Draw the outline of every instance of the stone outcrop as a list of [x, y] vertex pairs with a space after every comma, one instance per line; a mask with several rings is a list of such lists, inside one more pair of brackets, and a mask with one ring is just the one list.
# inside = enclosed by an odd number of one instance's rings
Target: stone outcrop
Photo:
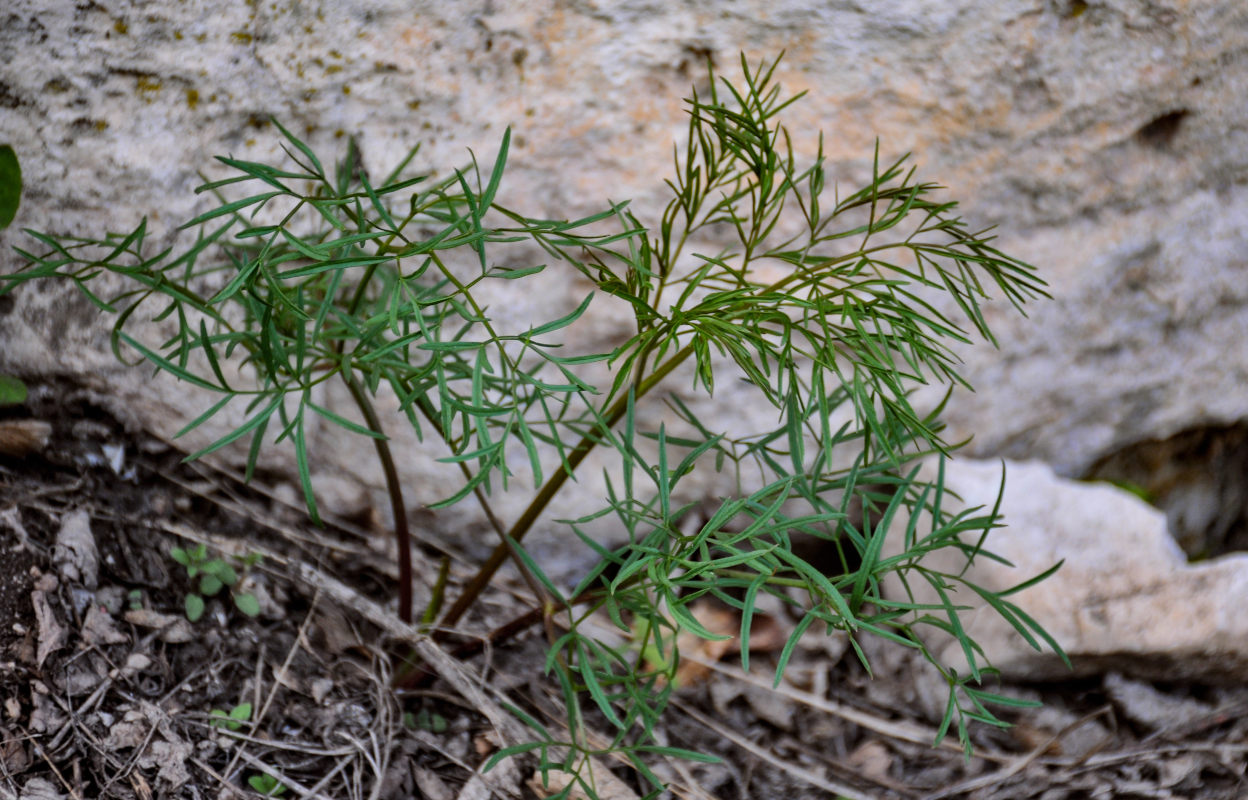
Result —
[[[1134, 495], [1110, 484], [1074, 482], [1056, 475], [1042, 463], [982, 462], [958, 459], [947, 464], [946, 489], [960, 497], [963, 507], [993, 507], [997, 500], [1004, 464], [1006, 480], [1000, 508], [1007, 526], [989, 535], [986, 549], [1012, 563], [1012, 567], [980, 557], [966, 573], [967, 580], [996, 592], [1010, 588], [1062, 561], [1057, 574], [1008, 598], [1042, 624], [1066, 651], [1074, 666], [1073, 674], [1050, 652], [1031, 649], [998, 614], [964, 588], [950, 599], [973, 608], [961, 615], [968, 634], [983, 646], [985, 657], [1010, 677], [1053, 679], [1111, 671], [1160, 680], [1241, 680], [1248, 667], [1248, 620], [1238, 611], [1248, 599], [1248, 556], [1243, 553], [1191, 564], [1167, 530], [1165, 515]], [[926, 567], [958, 574], [966, 560], [959, 554], [941, 551], [924, 561]], [[950, 664], [966, 664], [959, 645], [938, 635], [928, 643]], [[915, 592], [921, 602], [934, 602], [936, 594]], [[889, 593], [898, 600], [904, 596], [895, 582]]]
[[[1043, 460], [1065, 475], [1078, 475], [1122, 449], [1194, 428], [1234, 424], [1248, 415], [1248, 280], [1248, 6], [1237, 0], [978, 0], [809, 3], [798, 0], [664, 4], [601, 1], [455, 4], [390, 0], [331, 2], [108, 4], [8, 0], [0, 14], [0, 139], [17, 147], [27, 190], [15, 226], [0, 235], [0, 272], [15, 268], [21, 227], [82, 234], [129, 230], [146, 214], [156, 246], [171, 242], [175, 226], [207, 206], [192, 191], [204, 175], [221, 176], [216, 153], [263, 161], [280, 157], [274, 116], [323, 153], [341, 152], [348, 136], [359, 141], [366, 169], [382, 174], [419, 141], [418, 168], [446, 170], [466, 163], [468, 148], [488, 159], [507, 125], [514, 131], [510, 168], [499, 199], [535, 216], [570, 217], [627, 197], [643, 222], [655, 220], [691, 84], [703, 84], [707, 58], [731, 76], [742, 50], [754, 60], [787, 51], [778, 76], [788, 89], [810, 93], [786, 118], [800, 152], [811, 154], [823, 129], [829, 178], [849, 187], [865, 178], [876, 139], [884, 158], [911, 151], [922, 179], [942, 182], [972, 228], [999, 225], [1001, 248], [1039, 266], [1054, 295], [1021, 321], [1006, 309], [987, 309], [1003, 346], [966, 348], [966, 375], [978, 391], [958, 395], [948, 409], [953, 440], [974, 432], [973, 455]], [[0, 371], [30, 376], [52, 372], [87, 378], [131, 420], [170, 435], [212, 401], [187, 387], [116, 365], [106, 343], [109, 322], [66, 286], [29, 286], [0, 301]], [[381, 486], [369, 443], [327, 426], [312, 432], [317, 470]], [[497, 307], [505, 327], [553, 318], [576, 306], [590, 288], [582, 280], [556, 275], [523, 298]], [[1027, 523], [1046, 530], [1053, 560], [1112, 537], [1152, 537], [1157, 520], [1144, 510], [1087, 521], [1112, 528], [1063, 543], [1056, 532], [1081, 533], [1055, 521]], [[398, 447], [417, 504], [445, 496], [454, 478], [409, 436]], [[606, 316], [577, 335], [607, 349], [626, 332], [605, 303]], [[1190, 568], [1190, 584], [1232, 579], [1233, 561]], [[444, 513], [437, 524], [469, 531], [480, 521]], [[1015, 480], [1057, 484], [1037, 468], [1019, 469]], [[723, 386], [715, 401], [738, 412], [748, 407]], [[1098, 609], [1118, 623], [1115, 589]], [[1077, 487], [1081, 505], [1093, 505], [1101, 490]], [[1172, 559], [1149, 569], [1187, 571]], [[568, 498], [560, 515], [587, 510]], [[1156, 558], [1175, 556], [1158, 540]], [[1088, 630], [1103, 630], [1088, 610]]]

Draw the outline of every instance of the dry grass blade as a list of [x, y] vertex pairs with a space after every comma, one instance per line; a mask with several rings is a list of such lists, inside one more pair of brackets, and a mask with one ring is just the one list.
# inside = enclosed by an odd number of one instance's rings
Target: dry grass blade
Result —
[[963, 794], [974, 790], [1002, 784], [1022, 771], [1035, 762], [1056, 743], [1083, 725], [1112, 712], [1112, 706], [1106, 705], [1074, 721], [1025, 754], [1016, 758], [1001, 769], [991, 774], [972, 779], [925, 796], [923, 800], [938, 800]]
[[873, 800], [872, 796], [863, 793], [852, 787], [826, 779], [804, 768], [788, 763], [708, 717], [682, 701], [673, 699], [672, 704], [701, 725], [721, 736], [728, 741], [764, 761], [776, 769], [798, 780], [827, 792], [852, 800]]
[[[935, 739], [936, 728], [912, 722], [893, 722], [824, 698], [782, 684], [775, 686], [771, 680], [747, 673], [738, 668], [699, 659], [694, 655], [682, 653], [681, 660], [692, 660], [728, 678], [773, 692], [814, 709], [836, 716], [879, 734], [901, 741], [930, 746]], [[939, 746], [943, 749], [962, 754], [962, 748], [954, 743], [945, 741]], [[992, 758], [982, 753], [976, 753], [979, 757]]]

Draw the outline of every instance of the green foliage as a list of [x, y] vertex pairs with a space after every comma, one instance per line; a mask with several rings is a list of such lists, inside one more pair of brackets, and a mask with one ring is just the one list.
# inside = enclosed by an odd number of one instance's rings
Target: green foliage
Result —
[[14, 405], [20, 405], [26, 401], [27, 395], [27, 388], [24, 382], [14, 377], [6, 375], [0, 375], [0, 407]]
[[0, 230], [8, 227], [15, 217], [20, 204], [20, 198], [22, 190], [22, 178], [20, 166], [14, 150], [10, 144], [0, 145]]
[[249, 703], [242, 703], [234, 707], [227, 712], [221, 709], [213, 709], [210, 713], [210, 724], [214, 727], [222, 728], [232, 731], [240, 730], [242, 723], [250, 720], [253, 706]]
[[422, 709], [414, 714], [410, 712], [405, 713], [403, 719], [405, 727], [412, 729], [418, 729], [436, 733], [443, 733], [449, 728], [449, 721], [439, 713], [431, 712], [427, 709]]
[[[387, 478], [400, 544], [400, 615], [410, 621], [410, 573], [401, 485], [373, 399], [383, 388], [397, 398], [403, 421], [450, 452], [442, 460], [464, 480], [437, 508], [474, 498], [499, 536], [499, 545], [437, 622], [448, 629], [472, 606], [501, 564], [511, 559], [544, 609], [549, 649], [546, 667], [567, 702], [566, 729], [553, 730], [516, 708], [536, 738], [494, 756], [535, 753], [542, 771], [564, 770], [593, 795], [588, 719], [613, 731], [607, 750], [623, 754], [656, 787], [662, 785], [646, 765], [654, 756], [707, 757], [655, 744], [654, 727], [667, 704], [679, 658], [674, 645], [681, 630], [714, 639], [689, 609], [707, 595], [740, 609], [743, 659], [759, 599], [771, 595], [801, 619], [776, 661], [777, 682], [806, 631], [844, 631], [865, 665], [859, 637], [872, 633], [921, 652], [950, 686], [941, 735], [954, 730], [969, 750], [968, 722], [1002, 725], [988, 706], [1018, 703], [980, 688], [992, 669], [962, 625], [966, 597], [981, 597], [1034, 647], [1058, 645], [1008, 598], [1046, 573], [998, 594], [926, 565], [939, 549], [987, 559], [986, 536], [1000, 525], [998, 508], [949, 511], [942, 467], [933, 481], [920, 477], [917, 459], [947, 455], [936, 411], [921, 412], [910, 404], [914, 386], [933, 381], [963, 386], [952, 345], [978, 337], [995, 344], [981, 305], [993, 293], [1017, 307], [1045, 292], [1032, 267], [993, 248], [990, 232], [971, 230], [902, 159], [882, 163], [877, 149], [868, 183], [845, 193], [826, 184], [822, 138], [811, 161], [801, 162], [779, 115], [792, 102], [774, 82], [775, 63], [749, 67], [740, 83], [716, 82], [690, 100], [687, 136], [675, 154], [670, 201], [654, 225], [643, 223], [623, 202], [571, 222], [534, 218], [497, 202], [511, 143], [506, 132], [488, 174], [476, 162], [443, 178], [402, 177], [416, 150], [375, 184], [353, 143], [332, 175], [308, 146], [278, 124], [291, 163], [278, 166], [220, 157], [233, 175], [199, 187], [218, 203], [183, 226], [195, 235], [184, 250], [149, 251], [145, 221], [129, 233], [89, 239], [31, 232], [42, 252], [19, 251], [27, 266], [0, 279], [0, 294], [28, 279], [70, 279], [103, 312], [117, 315], [111, 342], [119, 359], [129, 347], [160, 371], [221, 396], [182, 431], [186, 433], [240, 402], [246, 420], [189, 458], [248, 442], [247, 474], [270, 441], [290, 441], [309, 513], [317, 518], [306, 424], [315, 416], [373, 442]], [[600, 558], [574, 589], [558, 585], [521, 542], [591, 451], [604, 448], [616, 463], [599, 511], [563, 523]], [[549, 265], [529, 261], [538, 247], [550, 261], [578, 271], [597, 288], [567, 314], [522, 330], [504, 330], [485, 306], [482, 289], [499, 280], [518, 287]], [[715, 429], [672, 390], [673, 377], [687, 364], [698, 392], [740, 383], [734, 401], [768, 404], [779, 421], [764, 430]], [[562, 347], [568, 331], [595, 307], [612, 301], [632, 311], [631, 338], [609, 353], [569, 353]], [[705, 515], [680, 499], [687, 476], [708, 469], [727, 471], [738, 487]], [[201, 550], [175, 555], [204, 595], [232, 584]], [[539, 487], [524, 511], [507, 526], [490, 505], [495, 491], [520, 491], [517, 470]], [[969, 668], [956, 672], [927, 648], [924, 629], [959, 640]], [[821, 538], [840, 563], [828, 574], [793, 552], [797, 536]], [[141, 306], [173, 331], [161, 344], [148, 344], [126, 331]], [[319, 402], [318, 386], [341, 379], [355, 401], [355, 418]], [[637, 406], [647, 394], [664, 399], [671, 413], [658, 427], [645, 424]], [[128, 279], [120, 292], [102, 298], [87, 285], [103, 271]], [[618, 628], [619, 640], [590, 634], [590, 616]], [[907, 600], [885, 595], [881, 585], [891, 575], [909, 592]], [[611, 382], [596, 386], [586, 366], [606, 363]], [[606, 544], [593, 528], [607, 523], [616, 531]]]
[[[205, 598], [217, 595], [222, 589], [234, 587], [240, 579], [233, 567], [220, 558], [209, 558], [206, 546], [201, 543], [189, 550], [179, 547], [174, 548], [169, 552], [173, 560], [184, 567], [188, 577], [198, 589], [188, 593], [185, 598], [185, 610], [188, 621], [197, 622], [205, 610]], [[238, 610], [250, 617], [258, 616], [260, 610], [259, 603], [253, 594], [231, 591], [231, 597]], [[250, 554], [239, 562], [247, 570], [260, 561], [256, 554]]]
[[248, 779], [248, 783], [252, 789], [262, 795], [266, 796], [277, 797], [285, 793], [287, 787], [275, 778], [270, 775], [262, 773], [252, 775]]

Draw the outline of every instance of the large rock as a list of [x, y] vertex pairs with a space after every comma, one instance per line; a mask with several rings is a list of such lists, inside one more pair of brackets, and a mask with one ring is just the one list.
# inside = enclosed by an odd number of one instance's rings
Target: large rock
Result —
[[[0, 139], [16, 145], [28, 186], [17, 224], [0, 236], [0, 271], [17, 266], [8, 245], [25, 243], [18, 227], [87, 234], [128, 229], [148, 214], [156, 245], [206, 203], [191, 193], [202, 171], [217, 178], [214, 153], [262, 161], [280, 156], [272, 114], [325, 154], [356, 136], [372, 174], [382, 174], [417, 141], [423, 142], [417, 166], [445, 169], [465, 163], [468, 147], [488, 160], [507, 124], [514, 128], [511, 168], [500, 199], [536, 216], [572, 216], [630, 196], [643, 220], [655, 220], [691, 83], [702, 83], [707, 56], [732, 76], [740, 50], [756, 59], [787, 51], [778, 76], [789, 89], [810, 91], [788, 118], [799, 151], [813, 153], [817, 130], [825, 130], [829, 175], [846, 187], [866, 176], [877, 137], [884, 157], [913, 151], [921, 179], [945, 183], [972, 227], [1000, 225], [1002, 248], [1040, 266], [1056, 300], [1034, 306], [1028, 321], [989, 307], [1004, 347], [967, 349], [967, 376], [979, 391], [958, 397], [948, 413], [954, 436], [975, 432], [974, 453], [1046, 460], [1068, 475], [1133, 442], [1240, 418], [1248, 361], [1245, 269], [1248, 231], [1248, 6], [1237, 0], [1104, 0], [1100, 2], [967, 0], [813, 4], [798, 0], [666, 4], [605, 1], [453, 4], [399, 0], [238, 4], [224, 0], [111, 5], [9, 0], [0, 14]], [[30, 286], [0, 304], [0, 370], [28, 375], [55, 372], [88, 377], [135, 421], [170, 435], [211, 400], [146, 370], [118, 368], [106, 346], [107, 321], [66, 286]], [[504, 327], [553, 318], [575, 306], [590, 287], [556, 274], [540, 287], [495, 308]], [[369, 444], [328, 427], [313, 432], [317, 470], [381, 484]], [[435, 500], [455, 483], [433, 453], [407, 438], [399, 449], [414, 503]], [[721, 423], [738, 429], [773, 415], [720, 383]], [[622, 314], [612, 311], [578, 335], [607, 349], [625, 333]], [[598, 503], [592, 484], [558, 510], [565, 515]], [[442, 524], [479, 529], [479, 520], [443, 517]]]
[[[1006, 527], [989, 535], [985, 548], [1009, 561], [1013, 568], [980, 557], [966, 574], [968, 580], [996, 592], [1010, 588], [1062, 561], [1063, 567], [1053, 576], [1008, 598], [1040, 623], [1061, 645], [1073, 663], [1075, 676], [1111, 671], [1158, 680], [1239, 680], [1248, 672], [1248, 619], [1240, 611], [1248, 600], [1248, 554], [1191, 564], [1167, 531], [1164, 515], [1135, 496], [1109, 484], [1075, 482], [1059, 477], [1045, 464], [1008, 462], [1001, 509]], [[1038, 652], [1028, 646], [1001, 617], [965, 589], [952, 595], [953, 602], [975, 607], [961, 615], [969, 635], [983, 646], [986, 658], [1010, 677], [1037, 679], [1069, 678], [1072, 674], [1050, 651]], [[956, 459], [947, 464], [946, 485], [967, 507], [995, 505], [1001, 483], [1003, 463]], [[949, 664], [966, 664], [958, 643], [936, 636], [930, 642]], [[930, 568], [959, 573], [966, 559], [944, 551], [924, 562]], [[936, 599], [931, 592], [919, 596], [928, 603]], [[890, 593], [903, 598], [895, 584]]]

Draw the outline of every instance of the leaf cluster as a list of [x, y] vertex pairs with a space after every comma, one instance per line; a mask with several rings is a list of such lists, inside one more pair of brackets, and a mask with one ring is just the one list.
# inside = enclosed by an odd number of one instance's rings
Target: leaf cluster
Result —
[[[374, 183], [353, 140], [335, 171], [326, 170], [311, 148], [276, 122], [290, 163], [276, 166], [222, 156], [232, 175], [200, 186], [217, 204], [187, 223], [191, 245], [151, 252], [145, 221], [128, 233], [89, 239], [29, 231], [43, 251], [18, 250], [27, 266], [0, 279], [0, 295], [34, 279], [67, 279], [115, 321], [111, 341], [119, 359], [129, 347], [158, 370], [220, 396], [183, 433], [242, 403], [243, 421], [189, 458], [244, 442], [249, 476], [263, 447], [289, 440], [309, 511], [317, 519], [308, 424], [315, 417], [372, 441], [386, 476], [400, 548], [400, 614], [410, 621], [410, 570], [401, 482], [375, 398], [387, 391], [416, 436], [439, 443], [462, 482], [438, 507], [476, 501], [499, 542], [447, 610], [440, 610], [441, 580], [424, 619], [448, 630], [472, 607], [503, 562], [514, 563], [539, 603], [548, 641], [547, 670], [562, 691], [568, 716], [559, 730], [516, 707], [537, 738], [502, 750], [493, 759], [534, 752], [543, 771], [563, 770], [593, 796], [592, 759], [606, 752], [622, 753], [658, 790], [662, 784], [648, 766], [656, 756], [706, 757], [657, 744], [655, 728], [673, 689], [681, 631], [716, 639], [690, 609], [697, 600], [713, 597], [739, 611], [742, 664], [748, 668], [751, 627], [763, 604], [788, 610], [797, 623], [774, 665], [777, 682], [807, 631], [842, 631], [869, 670], [859, 638], [868, 633], [919, 651], [947, 681], [950, 699], [939, 736], [954, 730], [969, 749], [968, 722], [1002, 725], [988, 705], [1018, 703], [982, 688], [992, 669], [962, 623], [969, 597], [984, 601], [1036, 648], [1058, 645], [1008, 597], [1050, 573], [997, 593], [927, 564], [938, 550], [1000, 561], [985, 545], [1000, 522], [999, 508], [951, 510], [942, 463], [955, 446], [940, 438], [939, 409], [916, 410], [911, 393], [920, 384], [964, 385], [955, 349], [977, 337], [995, 344], [983, 307], [995, 295], [1018, 308], [1045, 291], [1033, 267], [996, 249], [991, 232], [974, 230], [900, 159], [881, 162], [878, 144], [867, 182], [844, 194], [828, 182], [822, 135], [805, 161], [779, 117], [802, 95], [786, 96], [775, 80], [778, 60], [753, 67], [743, 57], [741, 82], [717, 80], [690, 98], [687, 133], [674, 153], [669, 202], [653, 224], [645, 224], [624, 202], [572, 221], [529, 217], [498, 202], [512, 137], [506, 132], [488, 171], [475, 160], [446, 177], [404, 176], [418, 150]], [[535, 252], [588, 278], [598, 294], [631, 310], [629, 338], [609, 353], [566, 355], [561, 341], [590, 310], [593, 293], [564, 315], [521, 330], [504, 330], [482, 299], [490, 281], [519, 287], [548, 265], [531, 261]], [[563, 524], [596, 555], [597, 563], [574, 588], [558, 584], [522, 542], [595, 449], [614, 460], [601, 509]], [[673, 384], [683, 374], [707, 397], [734, 382], [734, 403], [749, 395], [775, 410], [776, 424], [754, 431], [704, 418]], [[203, 597], [234, 583], [201, 549], [174, 551]], [[727, 472], [735, 491], [706, 505], [690, 501], [681, 482], [700, 469]], [[490, 503], [495, 491], [516, 490], [514, 469], [523, 469], [538, 489], [515, 520], [502, 520]], [[969, 668], [961, 674], [935, 657], [925, 630], [956, 638]], [[800, 557], [794, 542], [814, 538], [836, 557], [831, 572]], [[140, 310], [173, 333], [154, 344], [127, 331]], [[329, 408], [321, 386], [342, 380], [356, 408]], [[123, 278], [121, 289], [103, 297], [92, 281], [105, 273]], [[665, 403], [667, 417], [655, 427], [642, 401]], [[609, 365], [612, 379], [599, 387], [587, 367]], [[611, 730], [608, 746], [590, 743], [596, 725]], [[918, 461], [937, 460], [937, 478], [923, 478]], [[903, 600], [883, 589], [887, 578], [902, 586]]]
[[[197, 590], [189, 592], [185, 597], [185, 612], [189, 621], [196, 622], [202, 617], [205, 609], [205, 597], [213, 597], [228, 587], [234, 604], [242, 614], [253, 617], [260, 613], [259, 603], [254, 595], [244, 592], [232, 591], [239, 580], [236, 570], [222, 559], [208, 557], [206, 545], [201, 543], [190, 549], [176, 547], [171, 549], [170, 555], [173, 560], [184, 567], [187, 575]], [[259, 560], [249, 555], [242, 563], [247, 570]]]

